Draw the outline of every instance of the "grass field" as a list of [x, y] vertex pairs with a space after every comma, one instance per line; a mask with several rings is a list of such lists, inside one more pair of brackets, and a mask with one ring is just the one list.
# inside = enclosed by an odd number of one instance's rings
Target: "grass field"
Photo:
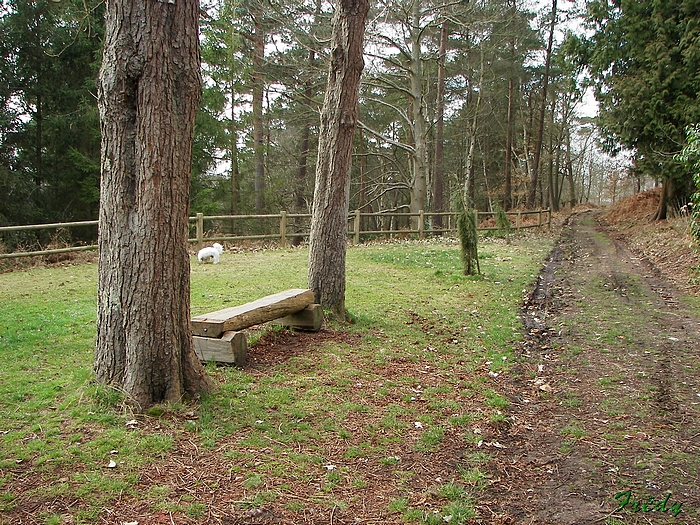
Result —
[[[480, 244], [481, 277], [463, 276], [457, 244], [448, 240], [387, 243], [348, 248], [346, 304], [353, 324], [328, 327], [333, 336], [304, 336], [311, 342], [305, 354], [297, 352], [261, 367], [241, 368], [206, 365], [220, 389], [196, 403], [154, 407], [145, 414], [132, 414], [119, 393], [91, 381], [96, 315], [96, 264], [43, 268], [0, 274], [0, 523], [10, 523], [21, 515], [27, 523], [116, 523], [137, 521], [113, 516], [114, 510], [139, 501], [139, 516], [167, 513], [175, 523], [208, 523], [220, 507], [202, 494], [218, 490], [230, 496], [226, 506], [234, 513], [269, 508], [295, 516], [315, 508], [358, 514], [361, 504], [389, 518], [385, 522], [428, 523], [464, 523], [474, 512], [474, 502], [486, 481], [480, 467], [488, 453], [478, 449], [452, 462], [443, 459], [443, 452], [478, 442], [480, 427], [501, 422], [508, 401], [489, 384], [491, 376], [509, 371], [516, 358], [512, 346], [522, 337], [518, 309], [551, 246], [551, 239], [530, 236], [506, 242], [487, 239]], [[219, 265], [192, 264], [192, 315], [244, 303], [284, 289], [305, 287], [307, 255], [305, 248], [224, 254]], [[208, 490], [177, 491], [178, 481], [164, 476], [153, 480], [185, 446], [217, 462], [232, 486], [224, 491], [220, 481], [200, 481]], [[259, 330], [251, 332], [249, 355], [255, 356], [255, 341], [265, 335]], [[379, 482], [369, 472], [383, 472]]]

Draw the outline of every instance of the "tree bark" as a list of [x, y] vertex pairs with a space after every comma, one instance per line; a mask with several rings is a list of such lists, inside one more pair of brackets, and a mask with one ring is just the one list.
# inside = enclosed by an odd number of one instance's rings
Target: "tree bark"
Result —
[[187, 246], [189, 186], [194, 122], [201, 94], [198, 30], [199, 1], [195, 0], [178, 0], [174, 3], [149, 0], [111, 0], [107, 2], [105, 43], [99, 81], [98, 101], [102, 125], [101, 199], [99, 220], [98, 323], [94, 366], [97, 380], [117, 388], [139, 407], [144, 408], [155, 403], [179, 401], [185, 394], [195, 395], [213, 386], [195, 354], [190, 329], [190, 270]]
[[233, 84], [231, 82], [231, 117], [229, 123], [230, 147], [230, 169], [231, 191], [231, 201], [230, 208], [231, 214], [236, 215], [240, 209], [241, 199], [241, 185], [237, 142], [238, 138], [235, 119], [235, 106], [234, 102], [235, 94]]
[[514, 93], [514, 81], [511, 75], [508, 81], [508, 108], [506, 130], [505, 163], [505, 173], [504, 192], [503, 209], [508, 212], [512, 207], [512, 160], [513, 138], [514, 133], [513, 126], [513, 113], [514, 103], [513, 99]]
[[478, 118], [481, 104], [484, 80], [484, 52], [482, 47], [480, 58], [480, 72], [477, 98], [474, 104], [474, 113], [470, 124], [469, 135], [469, 140], [467, 145], [466, 168], [466, 177], [464, 193], [464, 201], [468, 207], [474, 207], [476, 194], [474, 160], [476, 152], [476, 137], [478, 129]]
[[565, 123], [566, 127], [566, 151], [565, 155], [566, 171], [566, 176], [569, 183], [569, 206], [573, 209], [577, 203], [575, 192], [574, 178], [572, 157], [571, 152], [571, 130], [567, 123]]
[[[559, 147], [555, 147], [555, 123], [556, 101], [552, 101], [549, 124], [548, 151], [547, 190], [547, 197], [542, 207], [548, 207], [555, 211], [559, 211], [559, 193], [558, 189], [559, 171]], [[556, 140], [560, 141], [560, 136], [556, 136]], [[562, 125], [566, 126], [565, 121]], [[555, 148], [557, 152], [555, 156]]]
[[[310, 137], [312, 122], [312, 116], [306, 114], [301, 132], [300, 143], [300, 150], [298, 163], [298, 167], [295, 178], [294, 189], [294, 211], [298, 214], [303, 214], [306, 210], [307, 206], [306, 193]], [[311, 78], [307, 78], [304, 83], [304, 102], [310, 104], [314, 95], [313, 88], [313, 83]], [[307, 74], [310, 76], [316, 67], [316, 53], [313, 47], [310, 47], [308, 57], [308, 70]], [[293, 245], [300, 245], [303, 241], [301, 221], [297, 219], [295, 229], [298, 234], [293, 237]], [[321, 13], [321, 0], [316, 0], [316, 4], [314, 18], [314, 28]]]
[[[412, 9], [411, 46], [410, 88], [411, 96], [411, 115], [413, 122], [414, 151], [412, 160], [413, 166], [413, 178], [411, 188], [410, 210], [411, 214], [418, 214], [421, 210], [425, 210], [427, 198], [428, 170], [427, 153], [427, 131], [428, 127], [424, 111], [422, 84], [423, 77], [421, 39], [422, 31], [420, 24], [421, 10], [421, 0], [413, 0]], [[414, 215], [411, 219], [412, 229], [417, 230], [419, 226], [420, 217]]]
[[254, 182], [255, 202], [255, 209], [259, 211], [264, 207], [265, 172], [263, 110], [263, 95], [264, 89], [263, 82], [262, 65], [264, 57], [264, 34], [259, 12], [254, 18], [255, 31], [252, 38], [253, 42], [253, 55], [252, 59], [253, 65], [252, 107], [254, 152], [255, 160]]
[[546, 110], [546, 103], [552, 52], [553, 46], [553, 35], [556, 23], [557, 7], [557, 0], [553, 0], [552, 7], [549, 37], [546, 56], [545, 67], [540, 105], [540, 113], [538, 123], [538, 129], [533, 161], [527, 201], [527, 207], [531, 209], [535, 207], [536, 196], [538, 183], [538, 174], [543, 138], [544, 122]]
[[662, 190], [660, 196], [659, 204], [656, 211], [650, 219], [655, 221], [667, 219], [668, 209], [668, 202], [673, 196], [674, 187], [673, 184], [673, 179], [669, 177], [664, 177], [662, 183]]
[[[446, 51], [448, 36], [448, 20], [442, 22], [438, 62], [437, 93], [436, 127], [435, 148], [435, 171], [433, 181], [433, 206], [434, 212], [439, 213], [443, 212], [443, 188], [444, 166], [444, 117], [445, 95], [445, 71]], [[434, 227], [440, 231], [442, 228], [442, 216], [436, 215], [433, 221]]]
[[319, 304], [330, 310], [337, 319], [345, 320], [345, 269], [350, 178], [353, 142], [358, 118], [358, 100], [361, 75], [364, 67], [363, 44], [366, 20], [369, 9], [368, 0], [339, 0], [334, 16], [327, 88], [322, 112], [310, 239], [308, 284]]

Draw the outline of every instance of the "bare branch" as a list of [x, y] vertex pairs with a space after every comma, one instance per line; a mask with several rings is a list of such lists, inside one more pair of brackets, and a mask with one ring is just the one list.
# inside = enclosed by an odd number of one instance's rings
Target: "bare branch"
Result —
[[368, 81], [364, 83], [371, 86], [384, 87], [380, 84], [384, 84], [390, 88], [402, 93], [411, 99], [415, 98], [414, 97], [413, 93], [409, 90], [391, 81], [384, 75], [376, 77], [376, 83], [372, 83]]
[[383, 100], [375, 98], [367, 97], [366, 100], [378, 103], [378, 104], [383, 105], [397, 112], [408, 125], [413, 126], [406, 112], [399, 108]]
[[374, 136], [387, 143], [393, 145], [410, 153], [414, 155], [415, 149], [411, 146], [407, 145], [394, 140], [366, 126], [362, 121], [358, 121], [358, 126], [363, 130], [368, 132]]

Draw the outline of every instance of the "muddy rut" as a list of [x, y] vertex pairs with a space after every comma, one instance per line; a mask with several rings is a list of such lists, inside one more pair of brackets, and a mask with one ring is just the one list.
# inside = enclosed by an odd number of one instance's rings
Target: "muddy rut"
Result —
[[522, 312], [528, 335], [519, 350], [522, 358], [516, 374], [500, 377], [499, 390], [510, 399], [509, 424], [494, 430], [504, 448], [493, 451], [490, 472], [492, 483], [486, 496], [478, 503], [480, 515], [491, 524], [571, 524], [700, 523], [700, 321], [684, 307], [682, 299], [671, 285], [663, 281], [649, 262], [629, 251], [621, 237], [601, 224], [595, 211], [572, 215], [542, 271], [537, 284]]

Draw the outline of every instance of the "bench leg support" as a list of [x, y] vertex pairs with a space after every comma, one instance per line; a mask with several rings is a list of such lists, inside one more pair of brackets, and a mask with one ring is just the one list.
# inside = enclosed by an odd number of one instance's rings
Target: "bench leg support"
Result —
[[320, 304], [311, 304], [303, 310], [272, 321], [272, 324], [291, 328], [299, 330], [313, 331], [315, 332], [320, 330], [323, 324], [323, 310]]
[[197, 336], [193, 336], [195, 349], [196, 354], [201, 361], [234, 364], [240, 366], [244, 366], [246, 361], [247, 351], [247, 339], [245, 333], [240, 331], [228, 331], [223, 334], [221, 338], [214, 338]]

